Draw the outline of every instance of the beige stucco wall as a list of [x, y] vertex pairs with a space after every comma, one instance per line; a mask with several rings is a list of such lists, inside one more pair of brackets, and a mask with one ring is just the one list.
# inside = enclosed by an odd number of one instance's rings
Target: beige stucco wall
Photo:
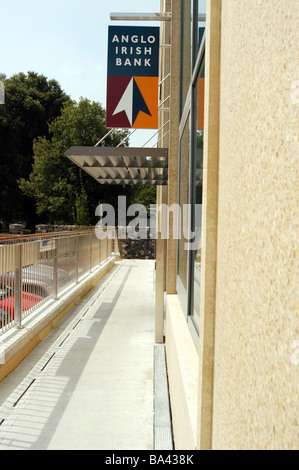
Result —
[[298, 95], [294, 89], [299, 78], [298, 61], [298, 43], [299, 3], [293, 0], [223, 0], [221, 16], [221, 51], [218, 216], [214, 375], [212, 448], [299, 449], [299, 352], [298, 273]]

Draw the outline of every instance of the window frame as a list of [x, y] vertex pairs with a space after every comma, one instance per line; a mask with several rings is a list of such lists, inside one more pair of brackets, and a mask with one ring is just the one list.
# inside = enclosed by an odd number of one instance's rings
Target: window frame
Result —
[[[179, 154], [178, 177], [178, 204], [180, 202], [181, 143], [186, 124], [187, 126], [190, 119], [190, 131], [188, 176], [189, 180], [188, 197], [188, 203], [193, 209], [195, 202], [195, 189], [194, 181], [195, 161], [194, 157], [196, 148], [196, 117], [195, 110], [197, 105], [196, 100], [196, 88], [197, 82], [203, 61], [205, 57], [206, 35], [206, 31], [204, 31], [199, 48], [195, 47], [196, 42], [198, 38], [198, 22], [193, 21], [192, 28], [192, 72], [190, 85], [186, 96], [185, 103], [182, 103], [182, 92], [180, 96], [181, 110], [182, 109], [179, 126]], [[185, 289], [178, 272], [179, 262], [179, 239], [177, 242], [177, 264], [176, 281], [177, 291], [187, 323], [190, 329], [192, 337], [196, 345], [198, 345], [200, 332], [199, 325], [196, 325], [192, 314], [194, 305], [193, 299], [194, 279], [194, 250], [187, 251], [187, 290]], [[193, 3], [193, 19], [198, 16], [197, 2]], [[191, 220], [188, 220], [188, 226], [194, 229], [194, 211], [192, 211]], [[182, 71], [182, 59], [181, 61], [181, 73]]]

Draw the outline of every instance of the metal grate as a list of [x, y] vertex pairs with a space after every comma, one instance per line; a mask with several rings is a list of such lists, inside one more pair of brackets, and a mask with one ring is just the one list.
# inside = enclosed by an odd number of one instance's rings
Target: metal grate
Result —
[[154, 350], [154, 450], [172, 450], [173, 446], [171, 418], [168, 389], [165, 355], [165, 349], [164, 345], [155, 345]]
[[166, 185], [168, 180], [168, 150], [165, 148], [144, 148], [108, 147], [72, 147], [65, 152], [65, 156], [95, 179], [101, 184], [141, 185]]

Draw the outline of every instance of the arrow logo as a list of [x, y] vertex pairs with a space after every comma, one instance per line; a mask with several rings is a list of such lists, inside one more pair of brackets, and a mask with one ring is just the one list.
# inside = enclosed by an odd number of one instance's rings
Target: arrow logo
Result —
[[139, 112], [141, 111], [151, 116], [151, 114], [145, 101], [139, 89], [134, 77], [132, 77], [120, 100], [113, 113], [113, 116], [123, 111], [125, 111], [126, 114], [131, 126], [133, 125], [136, 119]]

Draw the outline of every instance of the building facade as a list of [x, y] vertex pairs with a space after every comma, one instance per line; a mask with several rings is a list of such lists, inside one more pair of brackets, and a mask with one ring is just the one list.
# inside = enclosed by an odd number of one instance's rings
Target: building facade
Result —
[[[161, 147], [168, 147], [168, 187], [158, 187], [158, 203], [179, 204], [182, 210], [187, 204], [190, 209], [187, 215], [189, 233], [185, 234], [182, 220], [181, 237], [174, 237], [175, 222], [171, 213], [169, 219], [169, 238], [165, 243], [165, 342], [175, 449], [299, 449], [298, 409], [299, 383], [298, 248], [298, 50], [299, 6], [294, 0], [193, 0], [161, 0], [161, 12], [171, 12], [171, 22], [165, 21], [161, 28], [161, 72], [160, 103], [168, 103], [160, 113]], [[194, 246], [190, 248], [189, 232], [200, 236]]]

